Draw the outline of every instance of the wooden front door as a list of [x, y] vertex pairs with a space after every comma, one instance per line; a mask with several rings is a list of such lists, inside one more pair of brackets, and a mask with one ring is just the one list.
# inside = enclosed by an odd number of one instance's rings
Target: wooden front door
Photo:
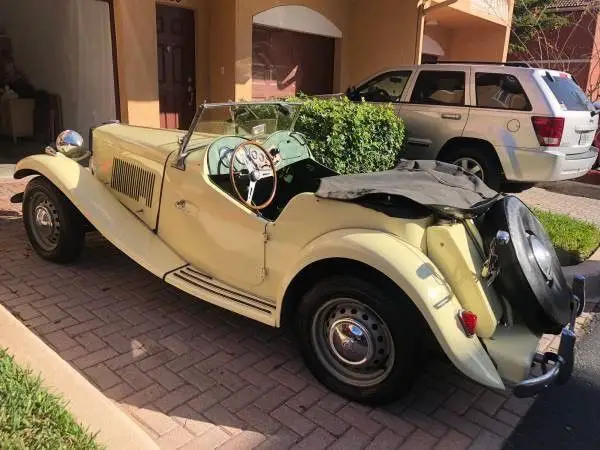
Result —
[[188, 129], [196, 110], [195, 87], [195, 31], [194, 14], [192, 10], [157, 4], [158, 80], [159, 86], [160, 122], [162, 128], [183, 129]]

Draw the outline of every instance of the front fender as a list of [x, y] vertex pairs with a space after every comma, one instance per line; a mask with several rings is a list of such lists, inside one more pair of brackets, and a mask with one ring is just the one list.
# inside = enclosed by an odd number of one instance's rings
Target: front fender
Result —
[[[420, 250], [392, 235], [380, 231], [359, 229], [345, 229], [328, 233], [314, 240], [301, 251], [294, 275], [314, 262], [335, 258], [343, 258], [365, 263], [390, 278], [414, 303], [424, 317], [442, 348], [453, 364], [467, 376], [484, 385], [499, 389], [504, 389], [504, 385], [492, 361], [477, 337], [467, 337], [458, 322], [457, 315], [461, 306], [448, 284], [429, 258]], [[293, 280], [287, 280], [286, 287]]]
[[39, 154], [27, 157], [19, 161], [15, 170], [14, 178], [19, 179], [32, 175], [40, 175], [46, 178], [60, 190], [98, 231], [114, 245], [143, 267], [162, 278], [166, 273], [187, 264], [176, 254], [139, 219], [119, 202], [101, 182], [97, 180], [91, 172], [78, 163], [60, 154], [52, 155]]

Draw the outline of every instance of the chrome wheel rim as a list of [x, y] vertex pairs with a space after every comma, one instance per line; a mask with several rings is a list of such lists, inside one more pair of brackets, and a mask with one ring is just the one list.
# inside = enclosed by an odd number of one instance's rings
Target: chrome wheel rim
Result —
[[60, 223], [55, 205], [51, 202], [45, 194], [41, 193], [35, 193], [32, 200], [32, 205], [30, 215], [30, 219], [31, 229], [38, 245], [45, 251], [53, 251], [58, 246], [60, 231]]
[[391, 372], [395, 359], [395, 350], [390, 331], [386, 324], [374, 310], [358, 300], [347, 298], [336, 298], [327, 302], [319, 308], [313, 318], [311, 330], [312, 343], [318, 358], [328, 372], [339, 380], [347, 384], [359, 387], [370, 387], [381, 383]]
[[478, 177], [482, 180], [484, 180], [484, 172], [482, 166], [475, 160], [471, 158], [467, 157], [463, 157], [454, 161], [453, 164], [459, 166], [464, 170], [469, 173]]

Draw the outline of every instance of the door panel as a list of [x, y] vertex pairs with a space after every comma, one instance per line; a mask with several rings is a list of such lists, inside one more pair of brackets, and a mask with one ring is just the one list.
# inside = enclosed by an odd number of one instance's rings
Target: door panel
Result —
[[469, 114], [469, 91], [467, 81], [469, 75], [465, 71], [449, 70], [422, 69], [418, 73], [408, 101], [400, 105], [400, 115], [406, 124], [407, 136], [407, 150], [406, 157], [412, 159], [429, 159], [436, 158], [441, 148], [449, 139], [461, 136], [466, 125]]
[[188, 128], [196, 110], [195, 91], [195, 28], [193, 11], [177, 7], [173, 7], [157, 4], [157, 40], [159, 96], [161, 127], [166, 128], [184, 129]]
[[309, 95], [329, 94], [333, 92], [333, 78], [335, 43], [334, 38], [312, 35], [286, 30], [269, 28], [253, 25], [253, 98], [260, 99], [293, 95], [300, 91]]
[[171, 162], [167, 163], [159, 217], [158, 234], [169, 246], [191, 265], [220, 281], [242, 290], [246, 290], [262, 283], [264, 263], [264, 230], [267, 222], [217, 188], [204, 175], [204, 168], [203, 152], [198, 152], [187, 157], [185, 170], [180, 170], [173, 167]]

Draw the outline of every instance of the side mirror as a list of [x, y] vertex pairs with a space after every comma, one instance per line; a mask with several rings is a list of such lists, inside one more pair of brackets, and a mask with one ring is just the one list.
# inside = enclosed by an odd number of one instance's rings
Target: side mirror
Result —
[[355, 101], [359, 100], [359, 93], [356, 87], [354, 86], [352, 86], [348, 88], [346, 92], [346, 95], [350, 100]]

